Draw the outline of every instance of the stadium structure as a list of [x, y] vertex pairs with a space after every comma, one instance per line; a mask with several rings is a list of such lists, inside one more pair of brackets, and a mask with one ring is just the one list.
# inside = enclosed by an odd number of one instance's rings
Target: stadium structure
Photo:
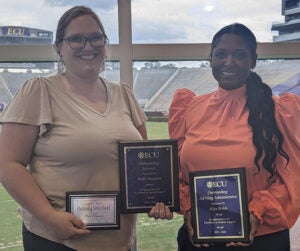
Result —
[[[177, 67], [174, 65], [160, 65], [160, 67], [155, 67], [158, 63], [149, 68], [143, 67], [140, 69], [133, 68], [133, 89], [136, 97], [150, 120], [166, 120], [168, 114], [168, 110], [175, 90], [182, 88], [187, 88], [193, 91], [198, 95], [205, 94], [216, 90], [218, 85], [212, 75], [210, 66], [208, 62], [199, 61], [199, 67], [188, 68], [186, 67]], [[300, 70], [299, 68], [300, 60], [258, 60], [255, 70], [262, 78], [264, 82], [272, 88], [274, 94], [280, 95], [286, 92], [293, 92], [300, 96]], [[49, 74], [49, 72], [42, 71], [38, 64], [31, 63], [26, 63], [27, 67], [24, 71], [13, 71], [4, 67], [8, 67], [8, 63], [0, 64], [0, 103], [7, 104], [15, 94], [22, 84], [28, 79]], [[17, 30], [22, 28], [18, 27], [14, 31], [7, 28], [1, 27], [1, 38], [6, 35], [11, 37], [16, 36], [18, 41], [23, 37], [23, 43], [29, 43], [30, 40], [26, 40], [25, 37], [30, 37], [35, 38], [34, 42], [40, 41], [43, 44], [47, 39], [48, 43], [52, 43], [52, 33], [50, 32], [46, 35], [40, 35], [40, 40], [37, 34], [41, 34], [42, 30], [26, 28], [29, 30]], [[113, 81], [120, 81], [120, 67], [108, 67], [110, 63], [108, 62], [104, 72], [101, 73], [102, 76]], [[22, 65], [22, 63], [14, 63], [12, 67], [16, 67], [16, 65]], [[50, 73], [55, 70], [50, 68]], [[3, 41], [9, 41], [8, 37]], [[4, 108], [2, 104], [0, 111]], [[10, 42], [15, 41], [11, 38]], [[17, 33], [19, 35], [12, 35]]]
[[273, 39], [274, 42], [293, 41], [300, 41], [300, 0], [282, 0], [282, 13], [285, 17], [285, 22], [281, 23], [274, 23], [272, 26], [271, 30], [274, 31], [278, 31], [278, 36], [274, 36]]
[[[133, 86], [135, 95], [143, 108], [147, 116], [152, 120], [166, 120], [169, 108], [174, 92], [180, 88], [187, 88], [199, 95], [209, 93], [217, 89], [218, 85], [211, 72], [210, 66], [202, 64], [202, 67], [186, 68], [187, 67], [182, 68], [172, 67], [174, 68], [146, 69], [134, 70], [134, 82]], [[257, 62], [255, 70], [262, 78], [264, 82], [270, 86], [273, 90], [274, 94], [279, 95], [285, 92], [292, 92], [300, 95], [300, 70], [299, 68], [300, 60], [261, 60]], [[117, 71], [107, 70], [102, 74], [107, 78], [116, 81], [118, 81], [119, 76]]]
[[[17, 26], [0, 26], [0, 45], [35, 45], [52, 44], [53, 40], [53, 32], [41, 29]], [[2, 63], [0, 67], [5, 69], [14, 68], [25, 68], [31, 70], [28, 68], [46, 68], [53, 67], [53, 63], [30, 63], [32, 64], [24, 63], [12, 63], [14, 64], [6, 63]]]
[[[0, 44], [9, 45], [35, 45], [52, 44], [53, 40], [53, 32], [41, 29], [17, 26], [0, 26]], [[53, 63], [30, 63], [32, 64], [24, 63], [26, 64], [20, 63], [16, 63], [12, 64], [6, 63], [8, 64], [1, 64], [1, 68], [27, 68], [25, 69], [34, 68], [46, 68], [53, 67]]]
[[53, 39], [53, 32], [39, 29], [25, 27], [17, 26], [0, 26], [0, 44], [51, 44]]
[[[38, 75], [43, 75], [43, 71], [39, 71], [39, 73], [33, 73], [31, 72], [37, 69], [53, 69], [53, 63], [42, 63], [1, 63], [0, 66], [0, 113], [4, 108], [5, 106], [10, 100], [20, 86], [25, 80]], [[31, 45], [48, 44], [52, 44], [53, 38], [53, 32], [45, 30], [33, 28], [18, 26], [0, 26], [0, 44], [5, 45]]]
[[[165, 120], [167, 116], [169, 107], [175, 90], [182, 88], [187, 88], [199, 95], [211, 92], [217, 89], [217, 83], [213, 77], [209, 66], [202, 67], [186, 68], [181, 68], [175, 67], [171, 68], [149, 69], [134, 69], [134, 82], [133, 86], [135, 95], [149, 118], [159, 120]], [[279, 95], [286, 92], [293, 92], [300, 96], [300, 70], [299, 68], [300, 60], [264, 60], [258, 61], [255, 70], [262, 78], [264, 82], [270, 86], [273, 90], [274, 94]], [[15, 94], [21, 85], [28, 79], [43, 75], [42, 73], [27, 72], [23, 73], [19, 72], [0, 72], [0, 102], [8, 103]], [[115, 70], [107, 69], [101, 75], [106, 78], [118, 82], [120, 77], [119, 69]]]

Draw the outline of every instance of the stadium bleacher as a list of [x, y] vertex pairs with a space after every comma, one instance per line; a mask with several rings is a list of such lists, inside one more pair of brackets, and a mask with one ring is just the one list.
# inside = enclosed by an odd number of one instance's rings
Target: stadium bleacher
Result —
[[11, 92], [7, 86], [6, 81], [4, 80], [2, 75], [0, 75], [0, 97], [1, 111], [7, 103], [11, 100], [12, 96], [13, 96]]
[[[205, 67], [191, 68], [150, 69], [134, 70], [134, 83], [133, 88], [137, 99], [144, 102], [142, 105], [145, 111], [150, 114], [163, 114], [167, 115], [169, 106], [175, 91], [180, 88], [187, 88], [199, 95], [211, 92], [217, 89], [217, 85], [216, 81], [213, 77], [209, 66], [203, 66]], [[270, 86], [274, 90], [274, 94], [280, 94], [284, 92], [293, 92], [300, 95], [300, 60], [265, 60], [263, 61], [258, 61], [255, 70], [262, 78], [264, 82]], [[4, 71], [0, 73], [0, 103], [8, 103], [12, 97], [23, 83], [28, 79], [35, 77], [50, 74], [48, 73], [32, 73], [34, 72], [19, 73]], [[119, 70], [107, 70], [100, 74], [105, 78], [118, 82], [120, 78]]]
[[210, 67], [205, 67], [201, 68], [182, 68], [178, 69], [176, 76], [174, 77], [164, 89], [149, 105], [144, 108], [147, 110], [168, 110], [173, 94], [177, 89], [182, 88], [187, 88], [193, 91], [199, 95], [202, 94], [211, 92], [217, 88], [216, 82], [211, 74]]
[[300, 60], [287, 60], [289, 61], [283, 60], [268, 60], [264, 61], [258, 61], [257, 66], [256, 64], [255, 70], [262, 78], [264, 82], [273, 88], [274, 87], [290, 79], [298, 73], [300, 72]]
[[134, 86], [133, 84], [135, 94], [138, 100], [139, 99], [145, 99], [149, 100], [163, 85], [172, 75], [176, 70], [176, 68], [172, 68], [170, 69], [143, 69], [139, 70], [135, 79]]

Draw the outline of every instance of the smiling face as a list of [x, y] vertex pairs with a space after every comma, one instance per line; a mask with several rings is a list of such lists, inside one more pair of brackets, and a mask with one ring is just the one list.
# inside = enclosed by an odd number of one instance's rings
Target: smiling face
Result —
[[[103, 66], [105, 57], [105, 47], [97, 48], [92, 47], [89, 41], [87, 41], [84, 48], [80, 49], [75, 49], [71, 48], [69, 43], [67, 40], [63, 40], [60, 44], [59, 49], [65, 65], [66, 69], [66, 74], [71, 74], [76, 76], [80, 78], [94, 77], [98, 77], [100, 70]], [[75, 35], [79, 35], [87, 37], [91, 37], [95, 35], [102, 34], [99, 26], [95, 19], [90, 15], [82, 15], [77, 17], [70, 22], [66, 28], [64, 34], [64, 38], [72, 37]]]
[[250, 69], [255, 67], [256, 61], [246, 43], [244, 39], [240, 36], [233, 34], [223, 34], [220, 39], [216, 45], [213, 49], [211, 55], [211, 64], [212, 72], [214, 77], [218, 82], [221, 88], [229, 90], [238, 88], [242, 86], [249, 75]]

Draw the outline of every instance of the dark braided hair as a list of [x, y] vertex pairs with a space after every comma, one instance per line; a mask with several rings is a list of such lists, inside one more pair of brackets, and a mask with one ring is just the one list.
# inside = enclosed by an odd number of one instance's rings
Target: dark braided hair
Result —
[[[270, 87], [262, 81], [259, 75], [251, 71], [246, 81], [246, 106], [249, 110], [248, 124], [251, 126], [253, 134], [252, 140], [256, 150], [256, 154], [254, 160], [255, 164], [260, 172], [261, 166], [270, 173], [270, 178], [272, 178], [276, 172], [276, 168], [274, 163], [278, 153], [282, 156], [289, 162], [289, 157], [283, 148], [283, 136], [277, 125], [277, 123], [274, 115], [275, 111], [274, 102], [272, 98], [272, 91]], [[234, 34], [243, 38], [252, 55], [254, 61], [257, 57], [256, 51], [257, 47], [256, 38], [252, 31], [242, 24], [234, 23], [223, 28], [218, 32], [215, 35], [212, 42], [212, 50], [214, 49], [220, 40], [223, 34]], [[261, 158], [262, 160], [260, 165]]]

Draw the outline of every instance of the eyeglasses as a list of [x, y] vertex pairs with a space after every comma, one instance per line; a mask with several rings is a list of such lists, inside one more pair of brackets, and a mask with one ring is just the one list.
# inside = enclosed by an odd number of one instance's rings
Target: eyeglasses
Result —
[[82, 49], [86, 46], [86, 42], [89, 41], [90, 45], [94, 48], [97, 49], [103, 47], [106, 43], [107, 38], [106, 35], [100, 34], [93, 34], [89, 36], [88, 37], [77, 34], [64, 38], [63, 40], [67, 41], [69, 45], [72, 49]]

